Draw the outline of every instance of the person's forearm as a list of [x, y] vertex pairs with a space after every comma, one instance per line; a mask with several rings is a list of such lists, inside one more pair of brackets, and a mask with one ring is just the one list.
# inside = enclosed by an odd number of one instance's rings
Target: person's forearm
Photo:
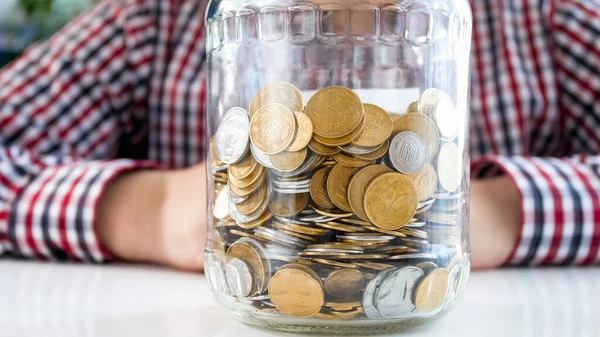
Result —
[[97, 232], [102, 245], [118, 258], [134, 262], [151, 262], [163, 264], [181, 269], [194, 271], [201, 270], [203, 266], [203, 255], [206, 232], [206, 168], [204, 164], [199, 164], [193, 167], [181, 170], [159, 172], [151, 171], [139, 171], [121, 176], [111, 182], [102, 196], [98, 210]]
[[156, 260], [156, 256], [150, 255], [159, 247], [152, 247], [160, 240], [155, 236], [159, 235], [160, 222], [162, 217], [166, 184], [166, 176], [164, 172], [146, 171], [139, 171], [126, 174], [115, 179], [108, 185], [102, 197], [98, 207], [97, 231], [100, 240], [104, 247], [117, 257], [124, 260], [144, 262]]
[[507, 261], [517, 242], [521, 220], [520, 215], [520, 200], [517, 188], [509, 177], [501, 177], [479, 180], [473, 180], [471, 186], [471, 217], [470, 233], [472, 252], [472, 264], [474, 268], [479, 269], [494, 268], [499, 267]]

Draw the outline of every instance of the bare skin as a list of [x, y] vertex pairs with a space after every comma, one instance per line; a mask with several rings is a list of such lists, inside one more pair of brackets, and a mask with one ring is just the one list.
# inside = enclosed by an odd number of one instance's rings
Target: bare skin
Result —
[[[146, 263], [155, 263], [186, 271], [202, 271], [203, 265], [204, 241], [206, 237], [206, 171], [203, 163], [183, 170], [161, 172], [147, 171], [134, 172], [121, 176], [110, 183], [100, 202], [97, 228], [99, 237], [103, 245], [118, 258], [126, 261]], [[510, 178], [503, 177], [491, 179], [472, 181], [471, 200], [471, 228], [472, 266], [476, 269], [487, 269], [500, 267], [508, 258], [515, 246], [518, 235], [520, 219], [519, 193]]]

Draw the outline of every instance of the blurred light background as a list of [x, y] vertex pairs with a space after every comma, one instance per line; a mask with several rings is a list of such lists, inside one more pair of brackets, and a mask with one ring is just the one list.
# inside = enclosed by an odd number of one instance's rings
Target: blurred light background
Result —
[[64, 25], [79, 14], [92, 6], [96, 0], [0, 0], [0, 68], [10, 62], [19, 55], [30, 45], [38, 41], [46, 39], [51, 36]]

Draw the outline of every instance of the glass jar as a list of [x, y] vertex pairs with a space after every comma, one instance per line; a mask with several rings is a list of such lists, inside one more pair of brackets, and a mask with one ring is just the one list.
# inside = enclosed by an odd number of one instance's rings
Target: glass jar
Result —
[[244, 322], [287, 331], [373, 332], [411, 328], [439, 315], [454, 302], [466, 283], [470, 268], [468, 232], [469, 166], [467, 147], [469, 60], [472, 13], [466, 0], [299, 0], [277, 1], [255, 0], [212, 0], [207, 8], [208, 102], [209, 222], [205, 272], [217, 301]]

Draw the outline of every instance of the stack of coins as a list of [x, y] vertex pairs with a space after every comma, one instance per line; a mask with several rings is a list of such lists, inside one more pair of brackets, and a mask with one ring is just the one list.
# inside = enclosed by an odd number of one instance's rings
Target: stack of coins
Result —
[[453, 301], [464, 283], [467, 260], [462, 254], [462, 231], [465, 195], [463, 151], [457, 141], [461, 127], [456, 109], [450, 96], [437, 89], [428, 89], [400, 115], [392, 115], [374, 104], [364, 104], [354, 91], [343, 87], [329, 87], [316, 92], [305, 106], [301, 93], [293, 84], [278, 82], [263, 87], [251, 102], [249, 111], [236, 106], [224, 114], [216, 134], [212, 138], [210, 160], [215, 197], [213, 206], [214, 226], [209, 236], [207, 274], [212, 287], [217, 291], [240, 300], [240, 304], [261, 312], [301, 318], [309, 317], [330, 320], [401, 318], [416, 314], [434, 314]]

